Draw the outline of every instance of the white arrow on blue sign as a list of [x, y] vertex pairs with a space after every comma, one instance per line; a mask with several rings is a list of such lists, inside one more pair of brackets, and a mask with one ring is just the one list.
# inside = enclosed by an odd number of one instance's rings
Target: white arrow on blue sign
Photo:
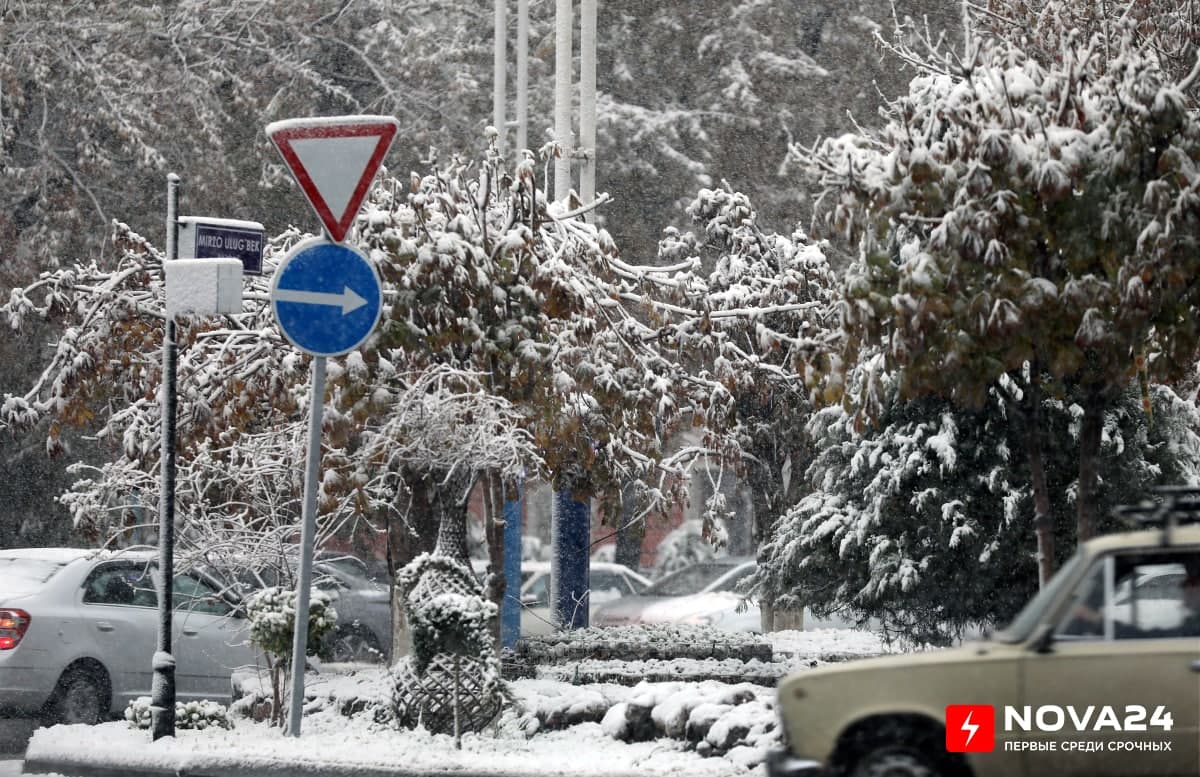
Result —
[[374, 267], [363, 253], [342, 244], [314, 238], [294, 246], [283, 259], [274, 276], [270, 296], [273, 311], [282, 334], [296, 347], [315, 356], [337, 356], [355, 349], [370, 335], [380, 316], [382, 308], [382, 291], [379, 277]]

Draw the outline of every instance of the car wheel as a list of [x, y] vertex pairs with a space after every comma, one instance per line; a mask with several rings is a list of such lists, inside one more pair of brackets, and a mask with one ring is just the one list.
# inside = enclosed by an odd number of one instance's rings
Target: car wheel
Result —
[[356, 628], [336, 630], [330, 650], [330, 657], [333, 662], [354, 662], [377, 663], [382, 662], [384, 658], [378, 639], [369, 631]]
[[72, 668], [63, 674], [49, 702], [46, 718], [48, 723], [77, 724], [97, 724], [107, 716], [107, 694], [104, 682], [95, 672], [82, 668]]
[[944, 773], [940, 770], [922, 753], [903, 747], [892, 746], [880, 748], [868, 753], [859, 759], [850, 773], [851, 777], [943, 777]]

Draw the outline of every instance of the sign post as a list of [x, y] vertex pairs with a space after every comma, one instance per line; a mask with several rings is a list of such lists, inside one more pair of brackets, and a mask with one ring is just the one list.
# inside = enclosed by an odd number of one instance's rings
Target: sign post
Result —
[[290, 736], [300, 736], [316, 510], [316, 492], [319, 481], [320, 441], [327, 357], [344, 354], [358, 347], [371, 334], [382, 312], [382, 288], [376, 269], [362, 253], [342, 244], [399, 125], [395, 118], [379, 116], [344, 116], [278, 121], [267, 126], [266, 131], [323, 224], [330, 239], [315, 238], [299, 243], [282, 259], [273, 279], [270, 297], [275, 319], [287, 341], [313, 356], [312, 379], [302, 514], [301, 543], [293, 640], [291, 692], [287, 731]]

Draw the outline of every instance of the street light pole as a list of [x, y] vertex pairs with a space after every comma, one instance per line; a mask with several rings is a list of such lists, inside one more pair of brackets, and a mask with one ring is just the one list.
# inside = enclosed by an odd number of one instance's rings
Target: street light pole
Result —
[[573, 0], [556, 0], [556, 36], [554, 129], [555, 139], [559, 146], [559, 155], [554, 164], [554, 200], [565, 201], [570, 191], [571, 155], [573, 151], [571, 108], [571, 86], [573, 71]]
[[[173, 559], [174, 529], [176, 410], [176, 382], [177, 348], [174, 311], [164, 304], [165, 324], [162, 360], [161, 404], [162, 426], [162, 444], [160, 456], [161, 477], [158, 579], [159, 602], [159, 625], [157, 651], [153, 658], [152, 699], [151, 703], [152, 741], [175, 734], [175, 663], [172, 654]], [[167, 223], [166, 256], [168, 261], [178, 260], [178, 208], [180, 177], [172, 172], [167, 178]]]
[[[590, 203], [595, 199], [597, 162], [596, 155], [596, 112], [597, 0], [581, 0], [580, 100], [580, 149], [583, 155], [580, 174], [580, 197], [583, 203]], [[589, 213], [588, 220], [593, 222], [595, 217]]]

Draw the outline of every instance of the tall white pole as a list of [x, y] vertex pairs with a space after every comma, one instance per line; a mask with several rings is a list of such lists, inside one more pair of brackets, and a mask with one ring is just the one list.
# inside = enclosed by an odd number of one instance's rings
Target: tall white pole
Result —
[[570, 190], [571, 156], [573, 148], [571, 113], [571, 86], [573, 71], [573, 0], [556, 0], [556, 56], [555, 79], [555, 139], [560, 146], [561, 153], [555, 163], [554, 199], [561, 201], [567, 197]]
[[507, 135], [505, 97], [506, 99], [506, 51], [507, 37], [506, 6], [507, 0], [494, 0], [494, 48], [493, 71], [493, 125], [498, 133], [497, 142], [497, 149], [503, 154], [505, 148]]
[[580, 146], [584, 155], [580, 175], [580, 195], [583, 202], [588, 203], [595, 199], [596, 187], [596, 45], [597, 19], [597, 0], [581, 0], [580, 106]]
[[517, 126], [516, 145], [518, 153], [523, 152], [528, 146], [527, 136], [528, 116], [528, 62], [529, 40], [529, 0], [518, 0], [517, 60], [516, 111], [516, 122]]

